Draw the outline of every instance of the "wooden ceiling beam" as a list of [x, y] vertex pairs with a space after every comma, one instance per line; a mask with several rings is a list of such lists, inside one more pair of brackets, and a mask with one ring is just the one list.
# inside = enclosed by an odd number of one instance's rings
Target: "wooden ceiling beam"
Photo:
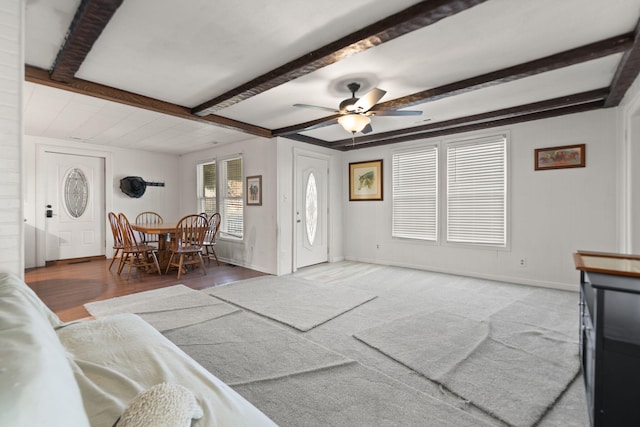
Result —
[[82, 0], [74, 16], [66, 35], [64, 44], [58, 53], [50, 74], [52, 80], [68, 83], [72, 80], [94, 44], [118, 8], [124, 0]]
[[301, 131], [308, 131], [314, 129], [320, 128], [325, 126], [332, 125], [337, 123], [337, 119], [342, 115], [340, 114], [336, 114], [331, 116], [330, 116], [319, 119], [306, 122], [287, 127], [272, 130], [273, 136], [285, 136], [297, 133]]
[[404, 108], [423, 103], [437, 100], [516, 80], [592, 60], [627, 51], [634, 45], [634, 33], [629, 33], [596, 42], [539, 59], [503, 69], [424, 91], [379, 104], [373, 109], [395, 109]]
[[627, 91], [634, 81], [640, 72], [640, 22], [636, 25], [635, 35], [632, 47], [627, 50], [619, 64], [611, 84], [611, 91], [605, 103], [605, 107], [614, 107], [619, 105]]
[[310, 137], [305, 135], [297, 134], [290, 134], [290, 135], [283, 136], [288, 139], [306, 143], [327, 148], [333, 148], [330, 142], [316, 138]]
[[[407, 107], [465, 93], [531, 76], [626, 51], [631, 48], [634, 43], [634, 33], [627, 33], [539, 59], [475, 77], [420, 92], [376, 105], [372, 110], [393, 110]], [[319, 123], [328, 122], [334, 119], [333, 115], [311, 121], [273, 130], [274, 136], [291, 134], [311, 129]]]
[[604, 107], [604, 100], [597, 100], [586, 103], [573, 105], [556, 109], [537, 112], [511, 117], [476, 123], [429, 131], [382, 140], [359, 144], [357, 138], [354, 144], [349, 144], [339, 147], [332, 147], [345, 151], [349, 151], [355, 149], [367, 148], [421, 139], [431, 138], [498, 127], [531, 121], [538, 120], [565, 115], [600, 109]]
[[[426, 133], [443, 131], [485, 123], [492, 123], [498, 120], [504, 120], [518, 117], [547, 112], [551, 117], [554, 113], [561, 112], [566, 108], [596, 102], [603, 103], [609, 93], [608, 87], [532, 103], [459, 118], [393, 131], [376, 134], [369, 136], [363, 136], [355, 139], [355, 145], [369, 144], [387, 140], [395, 140], [402, 138], [422, 139]], [[352, 139], [344, 139], [331, 143], [332, 148], [348, 147], [354, 145]]]
[[419, 3], [320, 48], [266, 73], [248, 82], [193, 108], [192, 112], [201, 116], [213, 113], [295, 79], [337, 62], [354, 54], [361, 52], [418, 29], [425, 27], [482, 3], [487, 0], [427, 0]]
[[202, 117], [192, 114], [190, 108], [133, 93], [108, 86], [76, 78], [67, 83], [56, 81], [50, 78], [49, 74], [46, 70], [26, 65], [25, 70], [25, 80], [31, 82], [77, 93], [156, 112], [194, 121], [215, 125], [229, 129], [240, 131], [253, 135], [268, 138], [272, 137], [271, 130], [224, 117], [213, 115]]

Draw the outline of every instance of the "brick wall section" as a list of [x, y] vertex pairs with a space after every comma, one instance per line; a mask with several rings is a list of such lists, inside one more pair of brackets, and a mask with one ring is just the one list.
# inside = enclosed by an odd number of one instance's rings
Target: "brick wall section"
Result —
[[0, 242], [0, 271], [14, 273], [22, 278], [24, 265], [22, 184], [22, 157], [21, 153], [22, 133], [22, 99], [23, 69], [23, 39], [22, 35], [23, 19], [23, 6], [21, 0], [1, 0], [0, 5]]

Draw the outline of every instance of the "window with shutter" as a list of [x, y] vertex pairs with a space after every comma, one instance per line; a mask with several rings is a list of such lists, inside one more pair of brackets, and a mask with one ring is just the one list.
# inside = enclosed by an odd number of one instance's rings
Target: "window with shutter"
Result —
[[438, 237], [438, 147], [435, 145], [394, 153], [392, 157], [392, 236], [397, 237], [437, 241]]
[[221, 186], [220, 191], [220, 210], [221, 218], [220, 233], [227, 236], [242, 239], [243, 237], [243, 225], [244, 189], [243, 182], [242, 157], [235, 157], [219, 161]]
[[198, 164], [197, 169], [198, 212], [206, 212], [209, 216], [218, 211], [217, 204], [217, 180], [216, 161], [211, 161], [206, 163]]
[[507, 135], [498, 135], [493, 137], [448, 143], [446, 147], [446, 198], [446, 238], [448, 242], [485, 245], [505, 247], [507, 243], [506, 221], [507, 215]]

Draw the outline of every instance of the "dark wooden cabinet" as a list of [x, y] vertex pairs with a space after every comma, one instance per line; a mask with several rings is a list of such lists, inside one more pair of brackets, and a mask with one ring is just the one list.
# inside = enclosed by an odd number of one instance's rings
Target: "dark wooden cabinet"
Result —
[[591, 424], [595, 427], [609, 427], [640, 426], [640, 333], [640, 256], [580, 251], [573, 255], [576, 267], [581, 273], [580, 296], [580, 352], [587, 402]]

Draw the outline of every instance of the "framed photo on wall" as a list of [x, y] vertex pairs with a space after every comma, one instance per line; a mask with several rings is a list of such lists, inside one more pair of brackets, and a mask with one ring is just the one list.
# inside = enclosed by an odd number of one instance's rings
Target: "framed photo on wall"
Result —
[[349, 163], [349, 201], [383, 200], [383, 162], [381, 159], [372, 161]]
[[252, 176], [246, 177], [246, 204], [249, 206], [258, 206], [262, 205], [262, 178], [261, 174], [256, 176]]
[[535, 149], [535, 170], [541, 170], [567, 168], [586, 167], [585, 143], [576, 145], [553, 147]]

